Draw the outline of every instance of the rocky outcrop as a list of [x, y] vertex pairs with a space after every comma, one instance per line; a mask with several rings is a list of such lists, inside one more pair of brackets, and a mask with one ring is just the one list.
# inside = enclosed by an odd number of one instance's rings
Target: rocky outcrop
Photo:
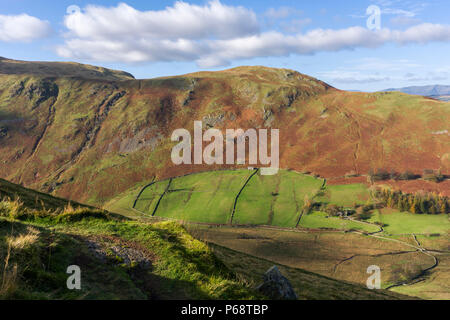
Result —
[[298, 298], [290, 283], [287, 278], [284, 277], [276, 266], [274, 266], [265, 273], [264, 278], [264, 282], [258, 286], [257, 290], [269, 298], [275, 300], [297, 300]]

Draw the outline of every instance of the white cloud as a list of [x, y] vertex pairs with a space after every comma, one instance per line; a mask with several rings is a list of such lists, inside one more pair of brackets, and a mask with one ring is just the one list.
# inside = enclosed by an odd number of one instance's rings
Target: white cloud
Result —
[[341, 85], [350, 85], [369, 84], [384, 83], [383, 87], [388, 87], [392, 84], [400, 84], [400, 86], [407, 86], [412, 84], [417, 84], [434, 83], [450, 79], [450, 67], [443, 66], [437, 69], [433, 68], [428, 65], [422, 65], [410, 60], [404, 59], [397, 59], [389, 60], [371, 57], [367, 57], [361, 59], [342, 62], [341, 66], [334, 70], [328, 70], [320, 72], [317, 75], [323, 80], [332, 84]]
[[[66, 43], [58, 48], [58, 54], [64, 57], [102, 61], [133, 62], [162, 61], [196, 61], [200, 67], [207, 68], [228, 65], [232, 60], [271, 56], [308, 55], [326, 51], [352, 50], [358, 48], [375, 48], [388, 43], [403, 45], [413, 43], [446, 42], [450, 41], [450, 26], [426, 23], [414, 26], [403, 31], [386, 29], [373, 31], [360, 27], [351, 27], [343, 29], [317, 29], [304, 33], [286, 34], [274, 31], [260, 32], [256, 16], [253, 11], [242, 7], [226, 6], [215, 0], [203, 6], [193, 5], [178, 1], [174, 6], [160, 11], [139, 11], [125, 4], [110, 8], [89, 5], [84, 11], [77, 11], [66, 16], [65, 24], [69, 31]], [[275, 15], [283, 15], [287, 12], [274, 12]], [[310, 22], [304, 18], [303, 24]]]
[[139, 11], [124, 3], [120, 3], [117, 7], [108, 8], [99, 6], [88, 5], [83, 12], [77, 11], [65, 17], [65, 26], [69, 29], [72, 36], [81, 38], [98, 39], [110, 38], [123, 39], [130, 37], [135, 37], [149, 39], [201, 39], [211, 37], [224, 39], [258, 32], [259, 27], [255, 13], [243, 7], [235, 7], [223, 5], [218, 0], [214, 0], [203, 6], [194, 5], [179, 1], [175, 3], [173, 7], [168, 7], [164, 10], [156, 11]]
[[344, 29], [335, 30], [329, 29], [315, 29], [303, 34], [287, 35], [277, 32], [268, 32], [256, 35], [234, 39], [215, 41], [209, 45], [214, 55], [219, 57], [223, 60], [243, 59], [248, 58], [266, 56], [286, 56], [292, 54], [308, 55], [325, 51], [330, 52], [344, 50], [350, 50], [358, 48], [375, 48], [387, 43], [407, 44], [410, 43], [425, 43], [435, 41], [450, 41], [450, 26], [424, 24], [402, 31], [394, 31], [387, 29], [383, 29], [375, 32], [361, 27], [352, 27]]
[[413, 26], [404, 31], [392, 31], [391, 36], [392, 40], [396, 42], [401, 44], [414, 43], [419, 43], [423, 44], [431, 42], [446, 42], [450, 41], [450, 25], [445, 25], [426, 23], [424, 23], [419, 25]]
[[0, 15], [0, 41], [11, 42], [26, 42], [37, 39], [46, 37], [50, 34], [51, 30], [50, 25], [48, 21], [44, 21], [32, 16], [25, 14], [18, 15]]

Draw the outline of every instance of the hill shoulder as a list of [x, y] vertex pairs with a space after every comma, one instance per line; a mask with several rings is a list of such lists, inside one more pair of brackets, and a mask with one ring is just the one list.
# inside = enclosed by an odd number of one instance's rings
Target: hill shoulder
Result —
[[20, 75], [25, 74], [50, 77], [68, 77], [75, 78], [96, 79], [113, 81], [118, 80], [130, 80], [134, 79], [134, 76], [127, 72], [115, 70], [89, 65], [71, 62], [34, 62], [14, 60], [0, 57], [0, 74], [15, 75]]

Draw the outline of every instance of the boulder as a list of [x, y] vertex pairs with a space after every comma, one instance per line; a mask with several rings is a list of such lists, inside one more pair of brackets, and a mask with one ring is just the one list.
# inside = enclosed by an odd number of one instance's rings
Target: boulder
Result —
[[257, 290], [269, 298], [275, 300], [295, 300], [299, 298], [296, 294], [287, 278], [284, 277], [276, 266], [274, 266], [265, 273], [264, 278], [264, 282], [256, 288]]

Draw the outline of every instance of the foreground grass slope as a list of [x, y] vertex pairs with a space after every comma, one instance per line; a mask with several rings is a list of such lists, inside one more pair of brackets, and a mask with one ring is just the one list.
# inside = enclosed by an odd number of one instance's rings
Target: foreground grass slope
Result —
[[[36, 192], [5, 181], [1, 181], [0, 190], [0, 223], [0, 298], [17, 299], [251, 299], [261, 297], [219, 261], [203, 242], [194, 239], [178, 224], [169, 222], [152, 224], [147, 224], [134, 221], [96, 209], [87, 207], [73, 208], [69, 202]], [[67, 275], [66, 270], [69, 265], [79, 265], [82, 271], [82, 291], [69, 291], [66, 286]], [[37, 207], [28, 204], [39, 203]], [[27, 200], [22, 202], [19, 196]]]
[[[449, 299], [448, 290], [449, 285], [447, 268], [449, 263], [450, 255], [448, 248], [449, 240], [449, 235], [433, 236], [426, 235], [417, 237], [423, 248], [427, 250], [427, 255], [416, 248], [417, 244], [412, 235], [392, 236], [380, 235], [380, 237], [363, 235], [355, 232], [339, 232], [328, 230], [310, 232], [300, 231], [292, 231], [269, 228], [245, 227], [228, 227], [214, 228], [198, 225], [190, 225], [187, 230], [197, 238], [222, 247], [228, 248], [239, 253], [296, 269], [304, 270], [338, 280], [365, 285], [368, 277], [367, 270], [368, 266], [377, 265], [382, 269], [381, 282], [382, 288], [387, 288], [395, 284], [408, 283], [388, 290], [426, 299]], [[231, 263], [244, 269], [245, 265], [238, 253], [236, 259], [224, 259], [227, 264]], [[438, 266], [424, 273], [423, 272], [435, 264], [434, 258], [430, 257], [429, 252], [436, 256], [439, 262]], [[421, 274], [419, 279], [414, 278]], [[296, 281], [295, 277], [289, 279]]]
[[[284, 265], [279, 265], [280, 270], [291, 282], [298, 295], [300, 300], [378, 300], [415, 299], [410, 296], [398, 294], [384, 290], [371, 291], [362, 285], [356, 285], [353, 283], [337, 280], [300, 269], [288, 267]], [[258, 283], [260, 278], [263, 276], [267, 269], [273, 265], [273, 262], [262, 258], [258, 258], [241, 252], [233, 250], [217, 245], [212, 245], [213, 252], [230, 268], [243, 275], [253, 283]], [[250, 264], [253, 268], [247, 268]]]
[[[247, 299], [264, 298], [252, 289], [262, 280], [263, 273], [274, 264], [269, 261], [229, 250], [218, 246], [209, 246], [191, 236], [182, 225], [172, 222], [146, 223], [112, 215], [104, 211], [90, 208], [75, 209], [66, 203], [66, 207], [57, 211], [30, 208], [19, 201], [2, 200], [0, 204], [0, 298], [5, 299], [213, 299]], [[361, 286], [328, 278], [309, 272], [280, 265], [281, 269], [291, 280], [301, 299], [403, 299], [407, 297], [384, 291], [370, 291]], [[79, 265], [82, 271], [82, 291], [69, 291], [66, 286], [67, 275], [66, 270], [69, 265]], [[32, 191], [10, 183], [10, 191], [17, 195]], [[48, 196], [37, 194], [38, 202], [47, 203]]]
[[[257, 293], [240, 280], [216, 258], [206, 245], [188, 235], [182, 226], [174, 223], [145, 224], [111, 218], [103, 212], [84, 209], [68, 211], [58, 215], [40, 212], [22, 213], [23, 208], [17, 209], [15, 214], [20, 220], [12, 219], [9, 202], [1, 202], [0, 207], [0, 239], [3, 283], [0, 292], [1, 298], [20, 299], [199, 299], [250, 299], [258, 297]], [[69, 265], [78, 265], [82, 271], [82, 291], [69, 291], [66, 286], [67, 275], [66, 270]]]

